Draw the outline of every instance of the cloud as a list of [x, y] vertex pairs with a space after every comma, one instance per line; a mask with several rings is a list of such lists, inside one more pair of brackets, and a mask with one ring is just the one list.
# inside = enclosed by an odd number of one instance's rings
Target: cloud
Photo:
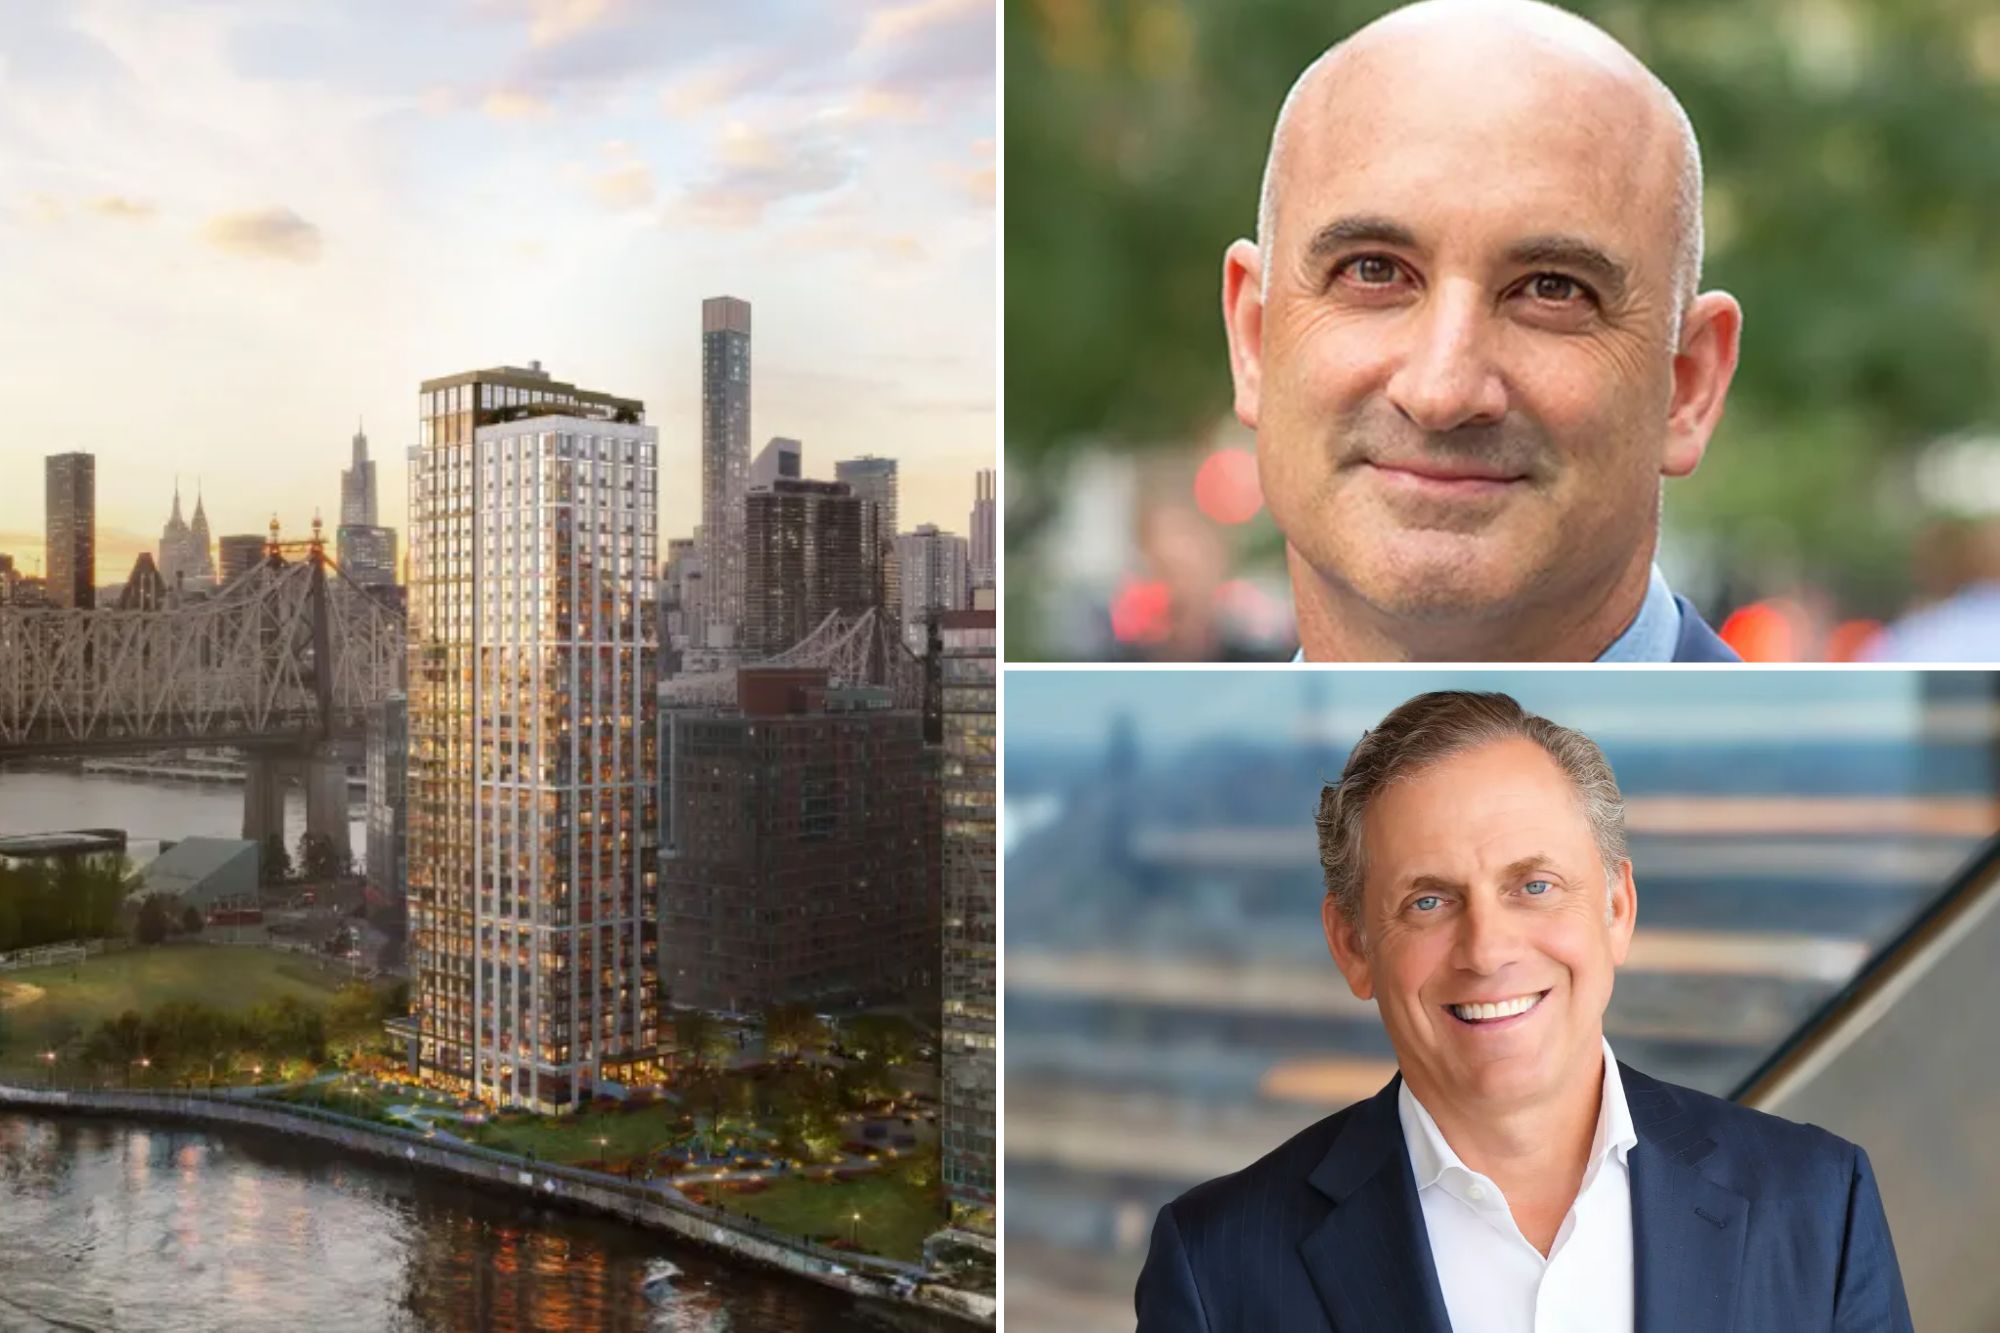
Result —
[[614, 210], [620, 211], [648, 206], [655, 200], [656, 188], [652, 172], [645, 162], [637, 158], [630, 144], [620, 141], [604, 144], [603, 152], [612, 164], [592, 177], [591, 186], [599, 201]]
[[545, 47], [557, 44], [601, 25], [616, 7], [612, 0], [530, 0], [533, 17], [530, 29], [530, 41], [534, 46]]
[[992, 0], [913, 0], [909, 3], [884, 7], [872, 13], [863, 28], [860, 44], [864, 50], [903, 42], [930, 29], [953, 23], [975, 13], [992, 16]]
[[518, 89], [503, 88], [490, 91], [482, 101], [482, 108], [487, 115], [496, 119], [509, 120], [535, 119], [548, 116], [553, 108], [548, 98], [535, 93]]
[[156, 214], [155, 206], [147, 201], [135, 200], [119, 195], [103, 195], [90, 200], [87, 206], [99, 216], [121, 220], [148, 220]]
[[981, 138], [972, 144], [973, 166], [967, 167], [957, 164], [943, 164], [938, 167], [939, 174], [959, 187], [974, 204], [991, 208], [997, 201], [997, 172], [994, 160], [995, 142], [990, 138]]
[[661, 93], [661, 105], [668, 115], [676, 119], [694, 119], [707, 112], [729, 104], [746, 85], [748, 69], [739, 67], [698, 70], [678, 80]]
[[319, 229], [288, 208], [273, 207], [265, 209], [214, 216], [203, 226], [203, 238], [218, 249], [244, 256], [281, 259], [303, 263], [314, 262], [320, 255], [322, 240]]
[[677, 211], [681, 219], [713, 228], [749, 225], [761, 220], [768, 208], [783, 202], [826, 195], [849, 183], [857, 172], [854, 152], [822, 123], [810, 122], [773, 133], [734, 120], [724, 127], [716, 151], [714, 170], [681, 195]]
[[916, 121], [924, 115], [926, 108], [925, 99], [910, 93], [894, 89], [870, 86], [861, 89], [845, 109], [845, 113], [853, 119], [865, 121], [889, 120], [894, 121]]

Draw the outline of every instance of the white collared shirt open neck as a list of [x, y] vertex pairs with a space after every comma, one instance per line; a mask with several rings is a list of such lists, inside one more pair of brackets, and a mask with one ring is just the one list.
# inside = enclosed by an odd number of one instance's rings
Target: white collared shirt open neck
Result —
[[1453, 1333], [1631, 1333], [1634, 1321], [1634, 1254], [1628, 1154], [1636, 1137], [1613, 1052], [1606, 1041], [1599, 1115], [1582, 1183], [1546, 1258], [1521, 1233], [1497, 1184], [1464, 1165], [1405, 1081], [1398, 1091], [1398, 1110], [1431, 1250]]

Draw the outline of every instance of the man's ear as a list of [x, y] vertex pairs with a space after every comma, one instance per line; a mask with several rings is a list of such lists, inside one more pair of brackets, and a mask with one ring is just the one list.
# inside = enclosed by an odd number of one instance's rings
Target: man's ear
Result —
[[1355, 997], [1362, 1000], [1370, 1000], [1373, 994], [1372, 971], [1359, 927], [1341, 912], [1333, 896], [1329, 894], [1323, 898], [1322, 911], [1323, 927], [1331, 954]]
[[1673, 360], [1673, 385], [1661, 471], [1668, 477], [1684, 477], [1695, 471], [1722, 416], [1725, 401], [1738, 361], [1743, 314], [1735, 298], [1722, 291], [1703, 293], [1693, 300], [1682, 322], [1680, 343]]
[[1240, 238], [1226, 250], [1223, 280], [1223, 308], [1234, 386], [1234, 409], [1239, 421], [1252, 430], [1257, 429], [1261, 390], [1262, 258], [1255, 243]]
[[1630, 859], [1621, 862], [1617, 873], [1609, 879], [1608, 923], [1611, 934], [1611, 952], [1614, 966], [1622, 966], [1627, 959], [1636, 921], [1636, 886]]

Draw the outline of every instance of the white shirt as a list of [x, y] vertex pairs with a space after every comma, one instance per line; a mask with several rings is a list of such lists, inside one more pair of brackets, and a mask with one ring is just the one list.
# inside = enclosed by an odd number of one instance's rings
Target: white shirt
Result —
[[1399, 1089], [1399, 1113], [1435, 1266], [1453, 1333], [1632, 1333], [1634, 1317], [1634, 1266], [1630, 1182], [1627, 1155], [1637, 1140], [1615, 1061], [1607, 1040], [1599, 1117], [1581, 1185], [1546, 1258], [1521, 1234], [1495, 1182], [1464, 1165], [1405, 1081]]

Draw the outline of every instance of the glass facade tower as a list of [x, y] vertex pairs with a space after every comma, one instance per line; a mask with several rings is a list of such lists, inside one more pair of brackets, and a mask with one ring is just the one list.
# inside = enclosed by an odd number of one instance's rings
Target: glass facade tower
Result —
[[706, 607], [699, 630], [703, 647], [733, 648], [742, 623], [745, 591], [745, 499], [750, 465], [751, 385], [751, 308], [749, 302], [724, 295], [704, 300], [702, 310], [702, 562]]
[[474, 372], [423, 384], [421, 438], [411, 463], [408, 881], [419, 1067], [434, 1082], [497, 1104], [559, 1111], [576, 1106], [600, 1080], [622, 1080], [649, 1068], [657, 1045], [657, 624], [656, 619], [657, 441], [639, 403], [556, 383], [537, 367]]
[[95, 510], [94, 455], [80, 452], [48, 456], [45, 461], [46, 587], [49, 606], [70, 609], [93, 609], [95, 605], [94, 520]]
[[991, 1232], [996, 1180], [996, 821], [996, 616], [992, 610], [947, 611], [940, 616], [943, 734], [943, 1171], [947, 1193], [962, 1224]]

